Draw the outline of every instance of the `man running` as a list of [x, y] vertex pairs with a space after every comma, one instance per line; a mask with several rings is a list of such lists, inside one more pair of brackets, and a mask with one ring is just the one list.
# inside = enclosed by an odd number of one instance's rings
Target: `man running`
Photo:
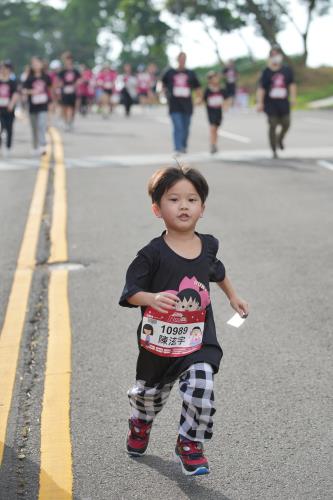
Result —
[[173, 126], [173, 137], [175, 152], [178, 155], [187, 152], [187, 147], [191, 118], [193, 112], [192, 91], [194, 89], [196, 96], [196, 101], [201, 103], [202, 97], [202, 92], [200, 83], [195, 72], [186, 68], [186, 55], [183, 51], [178, 56], [178, 65], [177, 69], [169, 68], [162, 77], [162, 81], [166, 94], [169, 107], [169, 112]]
[[[288, 66], [283, 64], [283, 56], [279, 48], [272, 48], [270, 52], [267, 66], [263, 71], [259, 82], [259, 86], [257, 92], [257, 109], [259, 112], [264, 111], [268, 117], [269, 129], [269, 138], [270, 144], [273, 154], [273, 158], [277, 158], [277, 147], [284, 150], [284, 138], [290, 126], [290, 106], [294, 105], [296, 101], [296, 93], [297, 91], [292, 69]], [[276, 132], [278, 127], [280, 127], [279, 133]]]

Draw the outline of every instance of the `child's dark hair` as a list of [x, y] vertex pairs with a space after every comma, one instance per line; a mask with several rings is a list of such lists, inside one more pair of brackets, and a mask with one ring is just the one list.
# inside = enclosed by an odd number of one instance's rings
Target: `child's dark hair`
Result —
[[207, 198], [209, 190], [209, 187], [206, 180], [200, 172], [193, 168], [179, 165], [179, 167], [169, 167], [161, 169], [155, 172], [149, 180], [148, 189], [149, 196], [151, 197], [153, 203], [159, 204], [163, 194], [167, 191], [176, 183], [181, 180], [185, 179], [192, 183], [199, 195], [203, 204]]
[[180, 300], [181, 301], [185, 298], [188, 302], [189, 298], [198, 303], [199, 306], [201, 306], [201, 299], [200, 295], [196, 290], [192, 289], [184, 289], [177, 294], [177, 296]]

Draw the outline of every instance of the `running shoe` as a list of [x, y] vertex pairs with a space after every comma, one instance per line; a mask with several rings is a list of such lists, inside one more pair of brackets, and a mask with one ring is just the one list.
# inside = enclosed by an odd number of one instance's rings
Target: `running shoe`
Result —
[[218, 150], [216, 145], [212, 144], [214, 145], [211, 145], [210, 153], [213, 154], [217, 153]]
[[150, 434], [152, 423], [148, 423], [139, 419], [129, 419], [129, 429], [126, 440], [126, 449], [128, 454], [132, 456], [140, 456], [144, 454], [148, 446]]
[[186, 439], [182, 439], [178, 437], [175, 450], [175, 457], [179, 462], [182, 468], [182, 472], [186, 475], [201, 475], [208, 474], [210, 471], [208, 462], [203, 452], [203, 446], [201, 442], [193, 441]]

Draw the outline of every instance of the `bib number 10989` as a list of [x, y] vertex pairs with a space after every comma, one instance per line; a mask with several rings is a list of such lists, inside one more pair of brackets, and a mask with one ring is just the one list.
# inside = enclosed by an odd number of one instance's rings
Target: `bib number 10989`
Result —
[[182, 335], [187, 333], [188, 331], [188, 327], [186, 326], [182, 327], [184, 326], [176, 327], [178, 326], [170, 326], [162, 325], [161, 328], [162, 333], [177, 335]]

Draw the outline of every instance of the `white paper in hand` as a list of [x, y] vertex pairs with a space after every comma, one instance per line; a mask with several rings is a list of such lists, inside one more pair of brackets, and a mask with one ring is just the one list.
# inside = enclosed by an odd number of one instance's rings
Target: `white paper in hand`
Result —
[[227, 324], [236, 328], [239, 328], [244, 322], [246, 318], [243, 318], [237, 313], [231, 317], [232, 318], [227, 321]]

